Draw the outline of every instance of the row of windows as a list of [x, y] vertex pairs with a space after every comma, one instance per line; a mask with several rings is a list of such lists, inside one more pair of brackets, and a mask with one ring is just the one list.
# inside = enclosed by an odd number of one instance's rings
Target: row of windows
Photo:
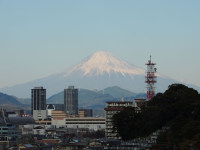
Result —
[[0, 132], [0, 135], [8, 135], [8, 132]]
[[105, 119], [95, 119], [97, 120], [89, 119], [83, 119], [85, 120], [77, 119], [66, 119], [66, 121], [81, 121], [79, 122], [88, 121], [105, 121]]
[[66, 124], [90, 124], [88, 125], [96, 124], [100, 124], [104, 125], [105, 123], [104, 122], [96, 123], [85, 122], [81, 123], [77, 123], [73, 122], [75, 123], [72, 122], [68, 123], [70, 122], [66, 122]]
[[8, 130], [8, 128], [0, 128], [0, 130]]

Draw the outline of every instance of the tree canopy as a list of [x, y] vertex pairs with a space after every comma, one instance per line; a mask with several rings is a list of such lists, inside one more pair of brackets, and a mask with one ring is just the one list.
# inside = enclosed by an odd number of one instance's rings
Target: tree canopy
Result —
[[141, 107], [141, 112], [137, 113], [134, 108], [128, 108], [118, 113], [113, 116], [113, 128], [118, 131], [119, 136], [121, 136], [123, 140], [129, 140], [140, 137], [144, 137], [149, 135], [153, 132], [164, 127], [169, 127], [169, 129], [161, 135], [159, 137], [157, 141], [157, 145], [160, 142], [168, 144], [174, 144], [181, 148], [191, 146], [191, 145], [200, 148], [200, 94], [195, 90], [184, 85], [180, 84], [173, 84], [163, 93], [158, 93], [152, 100], [148, 101], [146, 106]]

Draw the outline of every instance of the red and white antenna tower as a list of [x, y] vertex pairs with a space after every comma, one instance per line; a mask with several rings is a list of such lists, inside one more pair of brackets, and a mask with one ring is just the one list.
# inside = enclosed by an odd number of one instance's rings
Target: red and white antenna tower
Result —
[[151, 55], [150, 57], [150, 61], [149, 59], [148, 63], [146, 63], [147, 67], [147, 76], [144, 78], [146, 78], [145, 82], [147, 83], [147, 100], [151, 100], [155, 95], [155, 83], [157, 82], [156, 79], [156, 75], [155, 75], [157, 68], [155, 68], [155, 66], [156, 64], [151, 61]]

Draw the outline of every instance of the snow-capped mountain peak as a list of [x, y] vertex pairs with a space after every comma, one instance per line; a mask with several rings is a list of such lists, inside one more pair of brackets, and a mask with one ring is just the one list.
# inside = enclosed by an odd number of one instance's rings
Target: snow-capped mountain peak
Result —
[[[82, 61], [76, 65], [62, 72], [56, 73], [46, 77], [11, 87], [6, 87], [1, 89], [1, 92], [7, 93], [7, 94], [25, 98], [30, 97], [31, 95], [30, 89], [36, 86], [41, 86], [45, 87], [48, 91], [47, 93], [47, 97], [59, 92], [68, 87], [66, 86], [72, 85], [85, 89], [96, 89], [101, 90], [107, 87], [116, 86], [135, 92], [135, 93], [144, 92], [146, 91], [145, 78], [145, 70], [137, 67], [123, 60], [119, 59], [112, 54], [108, 52], [104, 52], [100, 51], [93, 54]], [[161, 92], [166, 90], [170, 84], [178, 82], [175, 80], [161, 76], [157, 75], [157, 79], [158, 83], [156, 84], [157, 88], [157, 91]]]
[[64, 76], [66, 76], [76, 71], [81, 71], [83, 76], [88, 75], [102, 75], [105, 73], [109, 74], [113, 72], [116, 73], [121, 73], [124, 77], [126, 74], [133, 75], [140, 75], [145, 73], [146, 72], [142, 69], [130, 64], [127, 62], [114, 56], [114, 55], [108, 52], [100, 51], [93, 54], [89, 57], [78, 64], [71, 68], [65, 72]]

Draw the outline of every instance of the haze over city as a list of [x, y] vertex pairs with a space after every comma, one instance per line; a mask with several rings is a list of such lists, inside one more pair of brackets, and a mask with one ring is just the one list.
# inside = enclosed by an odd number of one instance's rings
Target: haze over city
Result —
[[200, 149], [200, 65], [200, 16], [200, 0], [169, 0], [165, 1], [157, 0], [75, 0], [33, 0], [22, 0], [18, 1], [0, 1], [0, 138], [0, 150], [44, 150], [48, 149], [99, 150], [108, 150], [119, 149], [128, 150], [132, 149], [136, 150], [153, 149], [162, 150], [167, 149], [180, 150], [195, 150]]
[[90, 0], [86, 1], [28, 1], [23, 0], [21, 1], [0, 1], [0, 17], [1, 21], [0, 26], [0, 69], [1, 67], [0, 76], [0, 87], [11, 86], [23, 83], [44, 77], [64, 70], [76, 64], [84, 58], [98, 51], [107, 51], [112, 53], [118, 57], [127, 61], [141, 68], [145, 68], [145, 64], [151, 54], [153, 59], [157, 64], [159, 73], [183, 82], [190, 83], [200, 86], [200, 72], [198, 69], [200, 62], [199, 58], [200, 38], [199, 28], [200, 24], [199, 18], [200, 14], [199, 6], [200, 2], [196, 0], [192, 1], [160, 1], [156, 0], [148, 1], [136, 1], [128, 0], [124, 1], [112, 0], [94, 1]]

